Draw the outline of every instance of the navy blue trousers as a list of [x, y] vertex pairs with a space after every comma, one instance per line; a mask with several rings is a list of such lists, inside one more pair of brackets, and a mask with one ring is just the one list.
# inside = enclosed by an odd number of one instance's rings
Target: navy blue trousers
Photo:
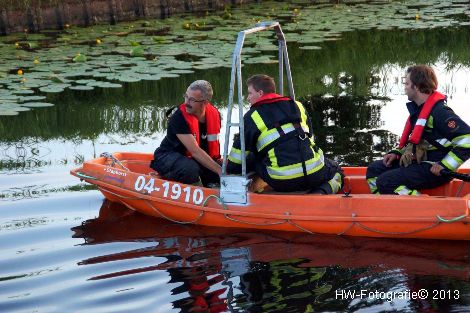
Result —
[[452, 179], [450, 178], [435, 175], [430, 171], [431, 165], [430, 163], [422, 162], [421, 164], [413, 163], [407, 167], [400, 167], [398, 161], [394, 161], [390, 168], [384, 165], [381, 159], [370, 164], [367, 169], [366, 179], [377, 178], [376, 183], [377, 191], [381, 194], [394, 194], [396, 189], [400, 186], [405, 186], [409, 189], [414, 190], [435, 188], [446, 183]]
[[204, 186], [211, 184], [216, 184], [220, 183], [220, 178], [218, 174], [211, 171], [200, 164], [192, 158], [190, 158], [177, 152], [162, 152], [157, 150], [154, 154], [154, 160], [151, 161], [150, 167], [158, 172], [163, 177], [167, 179], [176, 181], [187, 184], [193, 184], [201, 181]]

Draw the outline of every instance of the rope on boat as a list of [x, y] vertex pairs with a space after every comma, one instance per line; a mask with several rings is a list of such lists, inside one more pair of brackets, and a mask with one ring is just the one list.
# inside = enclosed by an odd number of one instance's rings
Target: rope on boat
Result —
[[100, 154], [100, 157], [103, 157], [111, 159], [112, 163], [111, 162], [111, 167], [114, 167], [116, 163], [117, 164], [123, 169], [127, 171], [129, 171], [130, 170], [126, 167], [116, 158], [110, 153], [108, 152], [104, 152]]
[[[339, 235], [343, 235], [347, 233], [354, 225], [357, 225], [365, 230], [381, 234], [388, 235], [406, 235], [415, 233], [431, 229], [437, 226], [442, 223], [451, 223], [456, 222], [463, 219], [467, 217], [467, 215], [462, 215], [454, 218], [448, 219], [446, 219], [438, 215], [436, 215], [437, 221], [433, 224], [432, 225], [421, 228], [415, 230], [403, 232], [387, 232], [374, 229], [367, 226], [366, 226], [360, 222], [356, 221], [354, 221], [343, 231], [337, 234]], [[353, 214], [352, 217], [356, 217], [356, 214]]]
[[[336, 235], [343, 235], [345, 234], [356, 225], [361, 228], [368, 231], [384, 235], [405, 235], [412, 234], [431, 229], [442, 223], [454, 223], [466, 218], [468, 215], [463, 215], [453, 218], [447, 219], [440, 216], [436, 215], [437, 220], [434, 224], [414, 230], [402, 232], [391, 232], [383, 231], [371, 228], [354, 219], [348, 227]], [[99, 186], [99, 189], [123, 199], [143, 201], [145, 202], [162, 217], [175, 223], [182, 224], [196, 224], [204, 215], [205, 211], [201, 210], [200, 214], [192, 221], [181, 221], [173, 219], [165, 215], [148, 200], [136, 197], [129, 197], [121, 195]], [[287, 223], [309, 234], [318, 234], [299, 225], [291, 219], [289, 218], [276, 222], [270, 223], [257, 223], [239, 220], [230, 216], [230, 214], [225, 213], [224, 216], [228, 220], [242, 224], [258, 226], [272, 226]], [[225, 202], [218, 195], [209, 195], [203, 202], [201, 206], [202, 208], [206, 207], [209, 200], [213, 198], [217, 200], [222, 206], [224, 210], [229, 210]], [[96, 180], [100, 180], [100, 179], [77, 172], [80, 177]], [[132, 210], [139, 211], [127, 203], [126, 203]], [[352, 217], [353, 219], [358, 216], [353, 212]], [[290, 213], [286, 211], [286, 215], [290, 215]]]
[[[348, 231], [355, 225], [356, 225], [365, 230], [376, 233], [386, 235], [405, 235], [412, 234], [431, 229], [437, 226], [441, 223], [439, 220], [432, 225], [417, 229], [409, 231], [401, 232], [388, 232], [375, 229], [372, 228], [365, 225], [358, 221], [354, 220], [353, 220], [351, 224], [342, 232], [337, 235], [342, 235], [346, 233]], [[352, 217], [353, 219], [358, 216], [354, 213], [353, 212]], [[437, 216], [438, 218], [439, 219], [439, 216]]]
[[287, 220], [288, 223], [298, 228], [303, 231], [313, 235], [318, 234], [314, 232], [302, 227], [296, 223], [291, 220]]
[[[145, 202], [155, 211], [161, 216], [166, 219], [175, 223], [182, 224], [194, 224], [201, 219], [205, 212], [206, 211], [201, 211], [198, 217], [195, 219], [191, 221], [179, 221], [171, 218], [162, 213], [159, 209], [155, 208], [149, 200], [143, 199], [135, 197], [129, 197], [121, 195], [101, 187], [98, 188], [101, 190], [105, 190], [105, 192], [109, 193], [118, 197], [123, 198], [129, 200], [141, 200]], [[140, 211], [136, 209], [131, 205], [127, 203], [125, 204], [135, 211]]]
[[467, 217], [467, 215], [462, 215], [454, 218], [448, 219], [446, 219], [438, 215], [436, 216], [439, 221], [442, 222], [446, 223], [450, 223], [458, 221]]
[[460, 197], [460, 195], [466, 182], [462, 180], [457, 192], [455, 196], [456, 197]]
[[441, 221], [438, 221], [432, 225], [417, 229], [409, 231], [401, 232], [389, 232], [377, 230], [364, 225], [360, 222], [356, 221], [353, 221], [352, 224], [355, 224], [364, 229], [368, 231], [386, 235], [405, 235], [412, 234], [431, 229], [439, 225]]
[[210, 195], [206, 197], [206, 198], [203, 202], [201, 206], [202, 206], [202, 208], [206, 207], [207, 203], [211, 198], [215, 198], [222, 206], [224, 210], [228, 210], [228, 208], [223, 200], [223, 199], [216, 195]]
[[194, 224], [199, 221], [202, 217], [204, 215], [205, 211], [201, 210], [200, 214], [194, 220], [190, 221], [179, 221], [171, 218], [165, 215], [156, 208], [153, 205], [150, 201], [146, 200], [145, 201], [148, 205], [163, 217], [168, 220], [179, 224]]
[[280, 225], [289, 222], [289, 220], [284, 220], [276, 222], [270, 223], [262, 223], [264, 224], [259, 223], [244, 221], [236, 219], [232, 217], [228, 214], [224, 214], [224, 217], [231, 221], [232, 221], [249, 225], [262, 226], [269, 226]]
[[336, 234], [340, 236], [345, 234], [354, 226], [355, 222], [352, 222], [350, 225], [345, 228], [346, 229], [341, 232]]
[[[288, 219], [282, 221], [271, 223], [264, 223], [262, 224], [239, 220], [232, 217], [228, 214], [224, 214], [224, 217], [229, 220], [239, 223], [250, 225], [261, 226], [270, 226], [283, 224], [290, 221], [286, 220]], [[211, 198], [215, 198], [222, 206], [224, 210], [228, 210], [228, 208], [226, 204], [223, 200], [223, 199], [216, 195], [209, 195], [204, 201], [201, 206], [202, 206], [202, 208], [206, 207], [207, 203]]]
[[99, 180], [96, 177], [90, 176], [82, 173], [78, 171], [76, 172], [77, 176], [78, 176], [82, 179], [86, 179]]

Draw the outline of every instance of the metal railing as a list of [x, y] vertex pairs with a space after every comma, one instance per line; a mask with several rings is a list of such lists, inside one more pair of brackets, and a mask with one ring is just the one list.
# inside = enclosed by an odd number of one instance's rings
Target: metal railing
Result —
[[[223, 160], [227, 160], [229, 152], [228, 150], [230, 137], [230, 131], [232, 127], [239, 127], [241, 150], [241, 162], [242, 170], [241, 175], [227, 175], [226, 162], [223, 163], [222, 168], [220, 196], [224, 202], [238, 204], [246, 204], [248, 201], [247, 194], [248, 186], [250, 181], [247, 176], [246, 155], [244, 132], [243, 109], [243, 86], [241, 68], [241, 55], [245, 38], [247, 35], [266, 30], [274, 30], [277, 36], [278, 42], [278, 47], [279, 77], [278, 81], [279, 93], [283, 94], [284, 88], [284, 68], [286, 73], [289, 92], [290, 97], [295, 101], [295, 95], [290, 67], [286, 42], [284, 34], [279, 23], [274, 21], [265, 21], [257, 24], [252, 28], [244, 30], [239, 32], [233, 54], [230, 86], [228, 103], [227, 118], [223, 156]], [[239, 116], [239, 120], [236, 124], [232, 120], [232, 111], [234, 103], [235, 82], [237, 86]]]

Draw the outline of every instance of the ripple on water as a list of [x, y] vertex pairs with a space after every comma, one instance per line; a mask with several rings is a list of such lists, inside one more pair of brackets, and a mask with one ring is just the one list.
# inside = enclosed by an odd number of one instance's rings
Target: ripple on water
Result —
[[[0, 210], [0, 242], [2, 242], [2, 252], [0, 259], [0, 310], [6, 312], [34, 311], [47, 312], [67, 311], [76, 312], [88, 311], [125, 312], [134, 309], [148, 311], [160, 307], [167, 295], [168, 274], [159, 267], [167, 258], [151, 254], [157, 243], [150, 241], [136, 241], [95, 244], [84, 244], [84, 238], [74, 238], [73, 228], [81, 224], [84, 220], [96, 217], [103, 199], [96, 191], [78, 194], [56, 195], [47, 199], [25, 200], [11, 203], [6, 210]], [[140, 252], [145, 252], [141, 256], [125, 257]]]

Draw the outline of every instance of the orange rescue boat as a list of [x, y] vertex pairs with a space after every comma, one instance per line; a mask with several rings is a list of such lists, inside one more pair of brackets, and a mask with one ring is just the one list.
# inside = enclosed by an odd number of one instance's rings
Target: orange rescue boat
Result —
[[[246, 204], [230, 203], [224, 200], [222, 189], [200, 187], [162, 179], [149, 166], [152, 154], [123, 152], [101, 157], [85, 162], [82, 167], [71, 171], [72, 174], [98, 187], [105, 197], [111, 201], [122, 203], [131, 209], [148, 215], [167, 219], [176, 223], [286, 231], [373, 237], [445, 239], [456, 240], [470, 240], [470, 184], [455, 178], [447, 184], [431, 190], [422, 190], [422, 196], [395, 195], [370, 195], [366, 180], [364, 167], [345, 167], [345, 193], [333, 195], [322, 195], [291, 193], [246, 193]], [[470, 169], [463, 169], [461, 173], [469, 173]]]

